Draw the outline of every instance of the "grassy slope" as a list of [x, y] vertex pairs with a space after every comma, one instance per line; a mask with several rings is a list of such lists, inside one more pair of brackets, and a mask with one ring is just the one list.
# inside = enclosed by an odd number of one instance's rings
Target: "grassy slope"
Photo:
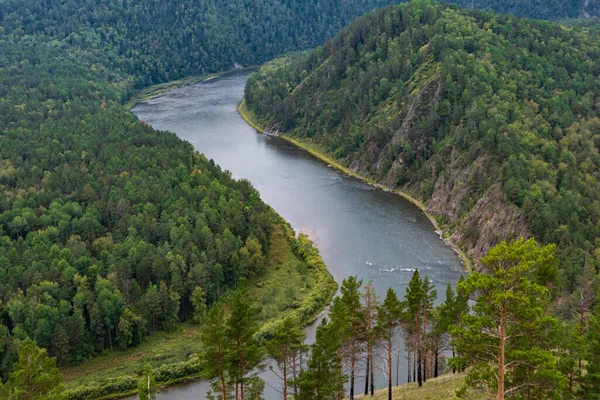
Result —
[[[139, 346], [123, 351], [111, 351], [80, 364], [63, 369], [67, 389], [95, 384], [124, 376], [137, 376], [147, 361], [155, 367], [186, 360], [200, 350], [198, 337], [199, 326], [188, 322], [181, 325], [173, 332], [159, 332]], [[272, 243], [268, 259], [267, 274], [251, 282], [251, 292], [263, 307], [262, 322], [265, 323], [270, 320], [280, 318], [294, 309], [290, 306], [295, 300], [300, 302], [306, 298], [315, 284], [315, 278], [309, 273], [303, 276], [296, 267], [303, 264], [293, 253], [289, 242], [280, 226], [277, 225], [272, 237]]]
[[[343, 173], [361, 180], [373, 186], [385, 191], [390, 191], [390, 189], [382, 185], [347, 168], [335, 160], [335, 157], [327, 153], [325, 149], [311, 141], [298, 139], [283, 135], [280, 135], [281, 138], [308, 152], [323, 162]], [[433, 215], [429, 213], [425, 204], [404, 191], [396, 188], [393, 192], [401, 196], [415, 205], [426, 215], [433, 225], [436, 230], [441, 230], [438, 222]], [[264, 132], [265, 128], [251, 110], [247, 110], [244, 98], [238, 108], [239, 113], [246, 122], [256, 130], [260, 132]], [[459, 256], [465, 265], [469, 272], [472, 266], [472, 261], [457, 245], [447, 242]]]
[[[420, 389], [416, 383], [398, 386], [393, 388], [393, 400], [459, 400], [455, 393], [463, 384], [464, 374], [448, 374], [427, 381]], [[357, 397], [359, 398], [377, 400], [388, 400], [387, 388], [376, 392], [374, 397], [366, 396]], [[466, 396], [461, 398], [465, 400], [482, 400], [486, 398], [482, 393], [469, 391]]]

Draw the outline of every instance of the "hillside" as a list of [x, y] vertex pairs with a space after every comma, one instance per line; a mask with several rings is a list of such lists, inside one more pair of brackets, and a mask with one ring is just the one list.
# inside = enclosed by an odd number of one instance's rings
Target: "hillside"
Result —
[[[447, 374], [436, 378], [428, 379], [420, 389], [416, 383], [402, 385], [394, 387], [392, 395], [394, 400], [459, 400], [455, 393], [463, 385], [465, 374]], [[374, 396], [363, 396], [357, 397], [357, 399], [388, 400], [387, 388], [382, 390], [376, 391]], [[482, 394], [476, 391], [469, 391], [463, 398], [467, 400], [482, 400], [488, 398]]]
[[599, 224], [600, 212], [600, 81], [600, 35], [596, 32], [488, 13], [468, 11], [427, 1], [420, 1], [382, 9], [363, 17], [321, 47], [272, 62], [251, 76], [246, 87], [245, 105], [261, 124], [279, 129], [284, 134], [317, 147], [353, 171], [392, 188], [399, 188], [423, 200], [431, 213], [450, 230], [451, 240], [465, 248], [476, 260], [499, 240], [532, 235], [545, 242], [559, 244], [558, 256], [568, 285], [573, 285], [587, 258], [600, 264]]

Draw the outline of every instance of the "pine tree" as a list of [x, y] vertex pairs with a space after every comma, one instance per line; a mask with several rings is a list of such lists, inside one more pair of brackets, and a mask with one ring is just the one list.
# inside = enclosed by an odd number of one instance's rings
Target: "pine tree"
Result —
[[200, 341], [202, 345], [202, 351], [199, 356], [201, 366], [204, 377], [208, 379], [218, 379], [213, 385], [218, 388], [217, 392], [221, 393], [221, 400], [228, 400], [226, 380], [227, 379], [226, 370], [227, 365], [226, 356], [226, 352], [229, 344], [226, 337], [226, 321], [223, 309], [219, 303], [215, 303], [211, 308], [205, 320], [200, 333]]
[[56, 359], [48, 357], [46, 350], [38, 347], [34, 341], [27, 339], [19, 344], [18, 357], [18, 361], [15, 363], [13, 372], [9, 376], [8, 382], [0, 388], [0, 397], [9, 400], [56, 400], [64, 398], [63, 378], [59, 370], [56, 365]]
[[138, 383], [138, 400], [155, 400], [159, 389], [156, 388], [156, 381], [155, 377], [154, 372], [150, 364], [146, 363], [144, 367], [143, 374]]
[[245, 387], [251, 376], [249, 376], [256, 367], [258, 367], [264, 356], [264, 350], [255, 337], [255, 334], [258, 330], [258, 318], [260, 314], [260, 308], [256, 306], [248, 290], [246, 281], [242, 279], [237, 290], [232, 293], [229, 301], [230, 313], [226, 325], [226, 334], [229, 345], [227, 352], [227, 368], [230, 378], [233, 382], [235, 387], [235, 399], [245, 400]]
[[467, 360], [471, 366], [466, 377], [464, 391], [469, 386], [483, 387], [490, 396], [502, 400], [507, 396], [527, 393], [530, 398], [547, 398], [560, 395], [561, 391], [566, 385], [566, 379], [556, 370], [556, 359], [548, 347], [548, 332], [557, 321], [548, 315], [549, 299], [548, 290], [530, 280], [535, 272], [553, 262], [554, 245], [541, 247], [532, 239], [526, 241], [519, 239], [508, 244], [504, 241], [489, 251], [485, 258], [481, 259], [482, 270], [473, 272], [458, 287], [459, 292], [469, 295], [475, 303], [472, 315], [463, 315], [461, 326], [451, 328], [451, 334], [463, 360]]
[[415, 271], [406, 292], [405, 299], [407, 306], [407, 312], [406, 316], [411, 332], [414, 355], [413, 360], [413, 368], [416, 367], [417, 383], [422, 387], [422, 379], [421, 368], [422, 364], [421, 329], [421, 313], [423, 308], [424, 300], [423, 284], [419, 276], [418, 270]]
[[[328, 321], [325, 317], [317, 328], [315, 342], [311, 347], [311, 353], [306, 368], [300, 372], [296, 382], [299, 390], [298, 395], [294, 397], [298, 400], [329, 400], [333, 398], [339, 398], [338, 394], [343, 391], [344, 377], [339, 376], [340, 368], [343, 363], [339, 354], [339, 350], [342, 345], [337, 325], [332, 321]], [[338, 308], [336, 312], [343, 312], [344, 305], [340, 303], [338, 297]]]
[[427, 369], [428, 363], [427, 354], [428, 350], [427, 345], [428, 321], [428, 316], [430, 316], [431, 310], [435, 301], [437, 297], [437, 292], [434, 288], [434, 285], [430, 281], [427, 275], [423, 280], [423, 312], [422, 316], [423, 324], [423, 333], [422, 352], [423, 356], [422, 375], [423, 382], [425, 382], [427, 378]]
[[294, 361], [297, 357], [299, 351], [304, 351], [304, 341], [306, 337], [299, 324], [290, 317], [284, 319], [282, 323], [275, 331], [272, 338], [267, 342], [267, 350], [269, 354], [277, 363], [281, 374], [283, 399], [287, 399], [289, 391], [288, 387], [289, 381], [295, 379], [293, 365]]
[[369, 387], [372, 397], [374, 394], [374, 361], [373, 352], [376, 338], [375, 329], [377, 319], [378, 303], [378, 299], [371, 281], [366, 285], [362, 295], [363, 305], [363, 311], [365, 326], [365, 338], [367, 347], [366, 358], [365, 390], [364, 393], [365, 397], [369, 392]]
[[388, 400], [392, 400], [392, 379], [393, 371], [392, 358], [394, 350], [394, 345], [393, 340], [396, 333], [396, 329], [400, 323], [404, 309], [404, 304], [398, 300], [397, 296], [393, 289], [389, 288], [383, 304], [378, 307], [378, 319], [376, 328], [378, 335], [384, 338], [384, 343], [386, 354], [386, 367], [388, 382]]
[[336, 297], [330, 309], [329, 315], [331, 319], [330, 329], [335, 332], [335, 341], [332, 341], [328, 346], [331, 348], [335, 348], [336, 353], [335, 364], [336, 368], [334, 371], [337, 392], [335, 394], [335, 398], [339, 400], [344, 399], [344, 384], [348, 378], [343, 371], [343, 348], [347, 343], [351, 328], [350, 314], [346, 305], [340, 297]]
[[361, 304], [361, 299], [360, 288], [362, 285], [362, 280], [358, 280], [357, 277], [350, 277], [343, 281], [341, 288], [342, 297], [341, 298], [347, 309], [349, 315], [350, 329], [347, 336], [348, 353], [350, 366], [350, 400], [354, 399], [357, 359], [359, 354], [360, 346], [360, 342], [364, 334], [364, 327], [363, 323], [364, 319], [363, 310]]
[[599, 305], [597, 305], [593, 314], [590, 319], [587, 337], [587, 353], [586, 358], [587, 364], [586, 368], [588, 373], [582, 378], [581, 386], [579, 391], [582, 398], [589, 400], [600, 400], [600, 292], [598, 298]]

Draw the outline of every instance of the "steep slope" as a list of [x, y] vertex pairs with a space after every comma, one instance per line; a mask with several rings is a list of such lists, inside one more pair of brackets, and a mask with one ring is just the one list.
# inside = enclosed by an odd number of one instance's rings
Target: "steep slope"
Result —
[[360, 19], [332, 40], [313, 51], [281, 59], [261, 69], [249, 79], [246, 89], [246, 106], [262, 121], [294, 137], [315, 143], [351, 169], [388, 186], [401, 188], [425, 200], [428, 208], [451, 230], [453, 242], [463, 245], [476, 259], [501, 239], [533, 235], [542, 241], [559, 243], [561, 264], [571, 285], [581, 269], [588, 253], [599, 257], [600, 211], [600, 117], [600, 34], [571, 28], [489, 13], [468, 11], [427, 1], [418, 1], [380, 10]]

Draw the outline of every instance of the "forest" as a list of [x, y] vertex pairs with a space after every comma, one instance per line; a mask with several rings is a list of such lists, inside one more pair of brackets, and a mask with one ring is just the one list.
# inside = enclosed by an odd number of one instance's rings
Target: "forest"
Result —
[[600, 268], [600, 117], [600, 31], [596, 28], [577, 28], [478, 11], [470, 11], [424, 1], [381, 9], [355, 22], [337, 36], [316, 49], [275, 60], [251, 76], [246, 87], [245, 106], [264, 125], [279, 129], [286, 135], [317, 146], [350, 169], [392, 188], [400, 188], [424, 201], [428, 210], [451, 232], [450, 240], [465, 248], [477, 262], [493, 244], [519, 236], [533, 236], [545, 243], [557, 243], [557, 266], [551, 284], [557, 298], [574, 292], [586, 264]]
[[[203, 349], [196, 357], [202, 376], [213, 383], [207, 399], [261, 399], [266, 382], [256, 372], [266, 369], [265, 357], [274, 361], [270, 367], [275, 376], [267, 383], [280, 393], [282, 399], [311, 400], [342, 400], [361, 395], [391, 400], [400, 362], [406, 365], [408, 385], [420, 391], [442, 374], [457, 376], [463, 385], [454, 394], [439, 387], [435, 398], [446, 398], [487, 399], [600, 399], [600, 303], [591, 314], [579, 315], [574, 308], [569, 322], [561, 321], [553, 314], [551, 293], [547, 286], [547, 271], [554, 261], [555, 245], [539, 245], [534, 239], [498, 243], [481, 260], [482, 268], [459, 280], [455, 288], [448, 285], [441, 303], [434, 307], [438, 294], [429, 278], [415, 271], [403, 297], [389, 289], [382, 300], [370, 284], [355, 277], [345, 278], [326, 318], [317, 326], [315, 342], [308, 346], [301, 326], [291, 318], [285, 318], [266, 335], [261, 333], [258, 318], [262, 309], [248, 289], [247, 280], [241, 279], [237, 289], [223, 302], [216, 302], [200, 315], [202, 326], [199, 339]], [[56, 359], [50, 357], [29, 338], [20, 343], [15, 370], [0, 388], [0, 394], [12, 400], [32, 395], [53, 399], [64, 397], [62, 377], [56, 367]], [[159, 389], [157, 377], [165, 372], [146, 364], [138, 380], [138, 399], [143, 400], [155, 399]], [[375, 377], [384, 377], [388, 388], [375, 392]], [[69, 399], [90, 398], [91, 392], [71, 393]], [[26, 382], [37, 382], [35, 391]]]
[[[0, 373], [3, 398], [23, 398], [24, 370], [32, 371], [27, 363], [34, 358], [48, 374], [39, 378], [38, 398], [63, 397], [57, 367], [76, 364], [109, 350], [134, 347], [149, 337], [187, 320], [219, 321], [219, 304], [228, 304], [220, 319], [233, 332], [231, 314], [238, 298], [240, 313], [248, 313], [250, 338], [274, 338], [284, 322], [257, 336], [251, 304], [243, 304], [244, 281], [263, 274], [274, 230], [285, 225], [248, 182], [238, 181], [171, 133], [155, 131], [121, 107], [136, 89], [161, 82], [259, 64], [282, 54], [320, 45], [357, 17], [392, 1], [296, 1], [194, 2], [186, 1], [122, 2], [0, 0]], [[304, 70], [277, 69], [297, 85], [302, 74], [317, 69], [327, 54], [346, 50], [365, 39], [372, 50], [389, 41], [389, 45], [363, 59], [365, 65], [408, 77], [426, 54], [430, 68], [439, 61], [448, 82], [458, 81], [456, 88], [443, 90], [459, 107], [439, 113], [458, 122], [476, 94], [481, 99], [501, 85], [510, 93], [547, 90], [553, 98], [540, 97], [536, 107], [567, 113], [564, 121], [544, 120], [545, 114], [531, 122], [532, 132], [510, 150], [523, 167], [512, 184], [503, 172], [507, 201], [539, 213], [542, 226], [531, 231], [545, 243], [558, 242], [559, 271], [566, 271], [552, 282], [565, 283], [575, 294], [585, 266], [597, 265], [597, 227], [587, 223], [597, 215], [597, 122], [592, 116], [597, 108], [597, 83], [590, 76], [598, 76], [596, 36], [583, 31], [484, 13], [462, 13], [452, 7], [428, 6], [403, 22], [399, 12], [384, 25], [371, 24], [370, 28], [391, 29], [385, 40], [367, 29], [371, 19], [385, 18], [388, 8], [359, 21], [308, 59], [296, 55]], [[583, 1], [543, 3], [472, 2], [472, 6], [548, 19], [574, 18], [598, 13], [593, 0], [584, 11]], [[472, 82], [468, 71], [488, 71], [479, 58], [469, 59], [465, 69], [448, 67], [468, 53], [475, 55], [483, 41], [499, 39], [487, 61], [521, 66], [512, 72], [516, 79], [524, 70], [540, 81], [537, 88], [482, 75]], [[435, 147], [413, 148], [403, 144], [413, 163], [407, 166], [406, 178], [415, 183], [423, 176], [419, 158]], [[331, 71], [331, 85], [341, 82], [365, 47], [352, 49]], [[395, 89], [398, 96], [405, 96], [410, 84], [397, 88], [391, 75], [362, 94], [384, 99]], [[325, 268], [312, 246], [301, 240], [292, 242], [297, 255], [319, 272]], [[140, 371], [144, 379], [158, 381], [157, 375], [180, 375], [201, 364], [200, 359], [167, 371]], [[505, 59], [499, 34], [528, 50], [514, 59]], [[399, 43], [413, 50], [401, 55], [402, 69], [384, 62]], [[336, 286], [324, 279], [322, 291], [312, 304], [321, 307]], [[483, 131], [465, 129], [458, 143], [478, 142]], [[472, 110], [462, 126], [483, 126], [483, 116]], [[248, 89], [250, 104], [263, 112], [275, 104], [266, 104]], [[227, 372], [235, 385], [245, 382], [247, 369], [238, 369]], [[338, 138], [342, 146], [328, 146], [343, 159], [354, 148]], [[422, 48], [441, 28], [449, 30], [445, 40], [431, 40], [432, 51]], [[262, 342], [255, 345], [254, 361], [277, 350], [265, 350]], [[416, 24], [397, 44], [393, 39], [407, 23]], [[94, 388], [69, 395], [86, 399], [100, 393]], [[310, 393], [311, 371], [307, 365], [303, 393]], [[510, 118], [521, 124], [521, 111], [509, 110]], [[287, 92], [271, 92], [275, 100], [284, 102]], [[556, 56], [564, 65], [542, 61], [542, 57]], [[412, 351], [427, 353], [419, 338]], [[524, 189], [542, 176], [533, 193]], [[290, 129], [296, 121], [277, 115]], [[583, 313], [589, 315], [592, 303], [587, 298]], [[317, 310], [300, 308], [307, 318]], [[557, 219], [553, 214], [559, 205], [565, 207]], [[419, 359], [423, 365], [434, 359], [416, 355]], [[548, 137], [536, 137], [538, 125]], [[461, 97], [467, 85], [474, 94]], [[127, 391], [138, 382], [124, 382]], [[344, 44], [352, 35], [355, 44]], [[472, 34], [466, 40], [463, 27]], [[270, 83], [264, 90], [276, 90]]]

